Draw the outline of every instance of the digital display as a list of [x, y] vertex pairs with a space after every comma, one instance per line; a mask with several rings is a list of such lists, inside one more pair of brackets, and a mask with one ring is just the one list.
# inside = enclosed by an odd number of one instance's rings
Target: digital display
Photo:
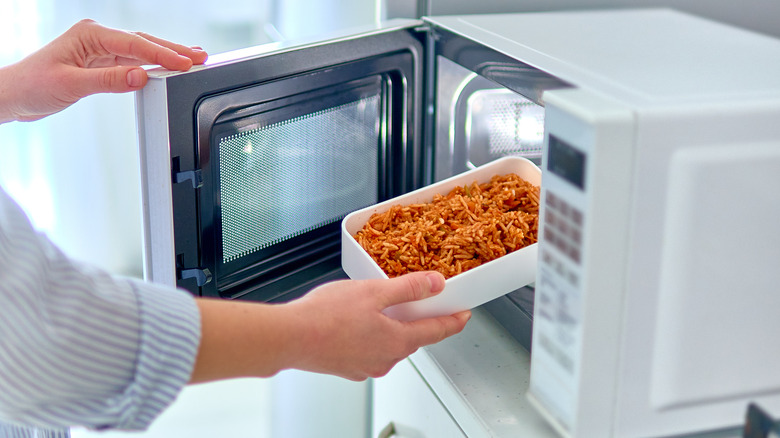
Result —
[[585, 166], [586, 157], [584, 153], [576, 149], [570, 145], [554, 136], [550, 134], [548, 145], [548, 156], [547, 169], [551, 172], [563, 178], [577, 187], [584, 190]]

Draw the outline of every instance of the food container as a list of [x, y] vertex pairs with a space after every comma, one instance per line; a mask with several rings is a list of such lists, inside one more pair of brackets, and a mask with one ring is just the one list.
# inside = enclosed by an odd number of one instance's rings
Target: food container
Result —
[[[417, 301], [403, 303], [387, 308], [384, 313], [399, 320], [411, 320], [451, 314], [473, 308], [534, 282], [536, 275], [538, 244], [533, 244], [445, 280], [445, 289], [438, 295]], [[514, 173], [536, 186], [541, 185], [541, 170], [528, 159], [517, 157], [503, 157], [479, 167], [409, 193], [351, 213], [342, 220], [342, 267], [349, 277], [356, 280], [389, 278], [382, 269], [360, 245], [353, 236], [362, 228], [374, 213], [382, 213], [394, 205], [405, 205], [431, 202], [436, 194], [445, 195], [457, 186], [463, 186], [475, 182], [482, 183], [489, 182], [492, 176]]]

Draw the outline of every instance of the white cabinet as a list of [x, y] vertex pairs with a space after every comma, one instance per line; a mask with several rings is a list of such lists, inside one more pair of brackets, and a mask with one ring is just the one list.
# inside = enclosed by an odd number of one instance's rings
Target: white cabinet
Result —
[[[483, 309], [477, 308], [463, 332], [434, 345], [422, 348], [394, 368], [387, 376], [373, 381], [371, 438], [557, 438], [561, 437], [542, 417], [526, 397], [530, 373], [530, 354]], [[693, 434], [687, 438], [736, 438], [740, 431], [727, 430]]]
[[466, 437], [444, 406], [428, 386], [408, 359], [398, 363], [386, 376], [373, 380], [373, 416], [372, 437], [419, 438], [435, 438], [446, 437], [451, 438]]

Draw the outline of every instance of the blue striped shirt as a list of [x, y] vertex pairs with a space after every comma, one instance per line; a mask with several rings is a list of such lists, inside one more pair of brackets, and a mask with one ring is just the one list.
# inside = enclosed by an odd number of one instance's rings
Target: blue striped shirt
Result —
[[200, 339], [200, 317], [193, 297], [185, 292], [128, 278], [118, 278], [102, 271], [71, 260], [44, 236], [36, 232], [19, 206], [0, 188], [0, 438], [38, 437], [67, 438], [69, 425], [78, 425], [98, 429], [144, 430], [172, 402], [189, 379]]

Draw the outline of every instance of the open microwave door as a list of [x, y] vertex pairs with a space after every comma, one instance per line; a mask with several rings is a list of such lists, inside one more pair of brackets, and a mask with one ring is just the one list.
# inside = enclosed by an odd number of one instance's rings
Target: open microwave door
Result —
[[347, 213], [419, 187], [423, 179], [422, 120], [424, 37], [415, 30], [422, 23], [415, 20], [395, 20], [367, 31], [302, 45], [270, 45], [219, 55], [185, 73], [151, 69], [149, 85], [137, 94], [144, 231], [145, 276], [151, 281], [182, 287], [196, 295], [272, 301], [290, 300], [326, 281], [345, 277], [340, 267], [339, 222]]

